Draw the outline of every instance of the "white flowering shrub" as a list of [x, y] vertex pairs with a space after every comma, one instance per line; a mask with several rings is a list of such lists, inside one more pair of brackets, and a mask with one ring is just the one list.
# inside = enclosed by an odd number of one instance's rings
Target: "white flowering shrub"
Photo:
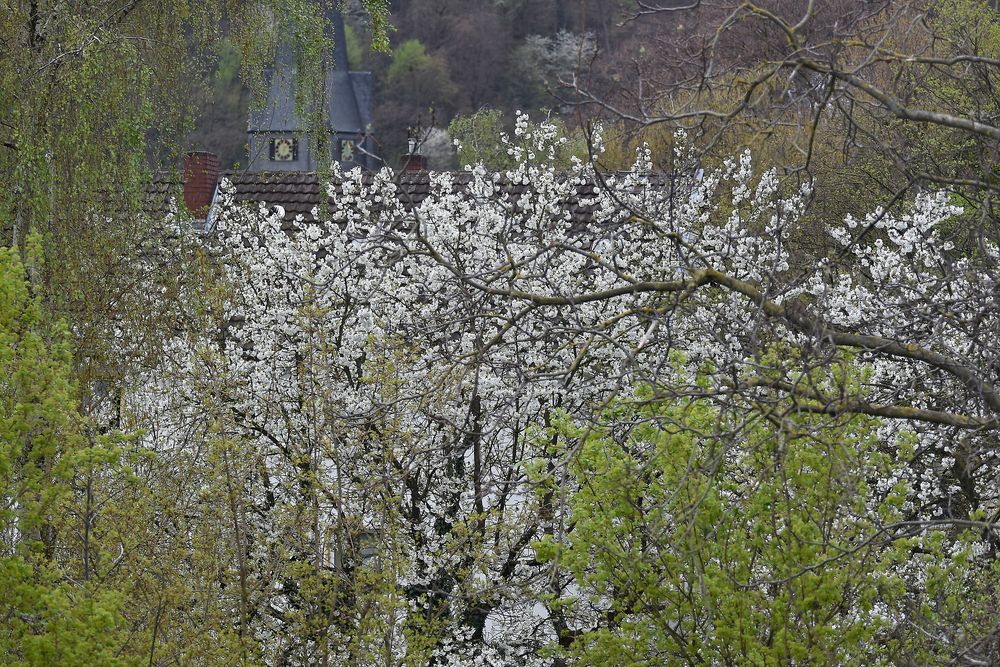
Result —
[[[508, 145], [517, 166], [502, 175], [474, 166], [468, 176], [431, 172], [429, 195], [416, 207], [405, 206], [389, 169], [367, 178], [358, 171], [335, 174], [326, 221], [286, 220], [280, 207], [240, 205], [227, 187], [207, 247], [223, 268], [229, 289], [219, 304], [219, 330], [178, 346], [178, 363], [154, 371], [147, 405], [168, 406], [151, 446], [164, 447], [198, 418], [239, 446], [247, 505], [245, 580], [262, 661], [272, 664], [318, 664], [318, 654], [338, 656], [329, 664], [551, 664], [553, 647], [569, 648], [589, 631], [616, 622], [605, 614], [611, 590], [597, 591], [552, 558], [574, 525], [571, 497], [587, 482], [570, 468], [589, 423], [608, 419], [605, 407], [641, 401], [703, 401], [717, 417], [684, 426], [727, 443], [736, 462], [767, 438], [732, 426], [741, 420], [769, 420], [775, 429], [847, 428], [853, 415], [863, 415], [865, 432], [850, 436], [884, 459], [851, 478], [864, 502], [836, 505], [849, 515], [836, 525], [869, 528], [837, 543], [853, 558], [895, 544], [893, 558], [876, 559], [899, 592], [893, 609], [849, 603], [837, 613], [886, 618], [878, 643], [907, 625], [945, 623], [949, 603], [925, 597], [926, 581], [995, 555], [997, 389], [997, 248], [985, 241], [974, 255], [962, 255], [939, 235], [940, 224], [961, 213], [944, 194], [922, 194], [903, 212], [874, 211], [866, 220], [831, 224], [830, 233], [842, 249], [803, 273], [791, 269], [789, 237], [807, 207], [809, 189], [785, 193], [775, 172], [756, 175], [748, 152], [706, 176], [653, 174], [649, 153], [640, 150], [633, 171], [609, 176], [578, 160], [568, 173], [555, 167], [559, 138], [550, 126], [533, 127], [522, 116]], [[733, 499], [754, 479], [726, 479]], [[888, 497], [901, 499], [887, 515], [880, 514]], [[536, 545], [557, 545], [540, 559]], [[694, 636], [712, 627], [693, 623]], [[827, 565], [803, 561], [803, 571]], [[918, 555], [943, 553], [942, 562]]]

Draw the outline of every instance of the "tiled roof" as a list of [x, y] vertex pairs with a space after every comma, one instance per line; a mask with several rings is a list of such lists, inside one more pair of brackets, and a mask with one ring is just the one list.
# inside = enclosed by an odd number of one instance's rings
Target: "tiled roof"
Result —
[[[270, 206], [279, 205], [283, 207], [286, 220], [290, 221], [300, 214], [307, 220], [312, 220], [312, 210], [320, 205], [320, 177], [314, 172], [228, 172], [222, 175], [229, 180], [235, 189], [236, 200], [242, 202], [261, 202]], [[173, 197], [180, 205], [183, 201], [183, 184], [177, 175], [163, 173], [156, 175], [146, 190], [146, 212], [153, 217], [164, 217], [170, 210], [170, 201]], [[402, 171], [397, 174], [397, 197], [406, 209], [411, 209], [426, 199], [430, 192], [430, 174], [425, 171]], [[591, 182], [576, 186], [576, 195], [565, 202], [574, 223], [588, 223], [595, 207], [582, 205], [579, 199], [593, 197], [595, 184]], [[530, 186], [523, 183], [512, 183], [509, 179], [499, 178], [498, 196], [513, 200], [519, 198]], [[678, 178], [669, 174], [658, 173], [650, 175], [650, 187], [666, 192], [673, 188]], [[467, 186], [473, 177], [468, 171], [451, 172], [457, 187]], [[327, 199], [328, 205], [335, 205], [338, 182], [334, 181], [334, 195]], [[371, 183], [372, 174], [365, 174], [365, 183]]]
[[170, 211], [170, 199], [175, 199], [181, 207], [183, 203], [183, 181], [179, 176], [161, 172], [154, 175], [151, 183], [145, 187], [145, 212], [153, 218], [164, 218]]
[[[286, 220], [301, 215], [307, 220], [312, 219], [312, 210], [320, 204], [320, 180], [316, 172], [241, 172], [224, 174], [234, 186], [236, 201], [257, 202], [283, 206]], [[425, 171], [403, 171], [397, 174], [398, 198], [407, 209], [417, 206], [430, 194], [430, 174]], [[578, 200], [594, 196], [595, 182], [577, 185], [576, 196], [566, 202], [574, 222], [587, 223], [595, 207], [581, 205]], [[519, 197], [531, 186], [523, 183], [513, 183], [508, 179], [502, 177], [499, 181], [498, 195], [514, 199]], [[670, 174], [658, 173], [650, 176], [650, 186], [657, 189], [670, 190], [677, 179]], [[452, 172], [455, 184], [461, 187], [469, 184], [472, 178], [471, 173], [464, 171]], [[336, 194], [328, 198], [329, 205], [335, 204]], [[371, 175], [366, 174], [364, 182], [370, 182]], [[335, 193], [337, 183], [333, 182]]]
[[249, 202], [261, 202], [272, 206], [279, 205], [284, 208], [286, 218], [290, 219], [300, 215], [310, 219], [312, 209], [320, 204], [320, 180], [316, 172], [239, 172], [224, 174], [225, 178], [229, 179], [235, 189], [236, 201]]

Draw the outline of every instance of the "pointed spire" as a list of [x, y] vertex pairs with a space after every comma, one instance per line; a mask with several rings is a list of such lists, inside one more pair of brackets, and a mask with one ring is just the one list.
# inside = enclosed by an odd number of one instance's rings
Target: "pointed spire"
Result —
[[348, 55], [345, 26], [339, 6], [335, 6], [327, 12], [333, 33], [333, 66], [327, 74], [327, 86], [329, 93], [329, 115], [332, 130], [338, 133], [363, 134], [366, 129], [349, 71]]
[[334, 46], [333, 47], [333, 67], [338, 70], [346, 72], [350, 70], [345, 26], [341, 12], [339, 7], [335, 7], [330, 13], [329, 19], [333, 33]]

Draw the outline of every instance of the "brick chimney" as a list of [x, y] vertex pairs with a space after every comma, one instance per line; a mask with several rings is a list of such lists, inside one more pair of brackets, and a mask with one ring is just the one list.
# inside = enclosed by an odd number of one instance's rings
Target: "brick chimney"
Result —
[[426, 156], [416, 153], [416, 139], [410, 138], [408, 142], [408, 152], [401, 157], [400, 164], [401, 169], [405, 171], [427, 171], [428, 162]]
[[220, 173], [220, 162], [218, 156], [214, 153], [202, 151], [193, 151], [185, 154], [183, 175], [184, 179], [183, 195], [185, 208], [197, 219], [205, 219], [215, 192]]

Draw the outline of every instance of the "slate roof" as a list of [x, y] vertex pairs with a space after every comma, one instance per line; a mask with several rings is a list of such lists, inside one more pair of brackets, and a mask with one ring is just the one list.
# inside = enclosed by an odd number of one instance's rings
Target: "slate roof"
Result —
[[269, 84], [269, 94], [266, 104], [259, 108], [252, 108], [250, 112], [249, 131], [276, 132], [294, 132], [302, 125], [296, 111], [295, 85], [297, 78], [297, 67], [295, 57], [289, 44], [281, 42], [277, 49], [274, 65], [268, 70]]
[[[365, 133], [372, 121], [371, 102], [372, 81], [370, 72], [350, 72], [330, 68], [325, 75], [326, 103], [328, 107], [328, 129], [332, 132], [352, 135]], [[296, 111], [295, 87], [297, 80], [297, 68], [291, 50], [283, 44], [279, 49], [275, 64], [270, 73], [270, 84], [268, 100], [262, 108], [251, 110], [249, 126], [249, 131], [261, 133], [282, 132], [302, 132], [305, 125]]]
[[[351, 136], [364, 134], [368, 132], [373, 121], [372, 100], [372, 77], [370, 72], [351, 71], [348, 56], [345, 27], [340, 10], [332, 6], [326, 12], [332, 31], [333, 60], [325, 74], [325, 91], [328, 114], [328, 129], [333, 133]], [[250, 133], [301, 132], [306, 125], [296, 111], [297, 61], [290, 42], [284, 41], [278, 45], [273, 66], [269, 68], [268, 75], [270, 81], [268, 99], [263, 107], [251, 111], [249, 129]]]
[[346, 41], [346, 30], [340, 10], [335, 8], [327, 12], [333, 32], [333, 66], [327, 73], [326, 87], [329, 92], [328, 107], [330, 126], [335, 132], [354, 134], [364, 134], [372, 121], [370, 91], [367, 95], [367, 108], [363, 108], [358, 98], [358, 87], [371, 89], [371, 73], [351, 72]]

